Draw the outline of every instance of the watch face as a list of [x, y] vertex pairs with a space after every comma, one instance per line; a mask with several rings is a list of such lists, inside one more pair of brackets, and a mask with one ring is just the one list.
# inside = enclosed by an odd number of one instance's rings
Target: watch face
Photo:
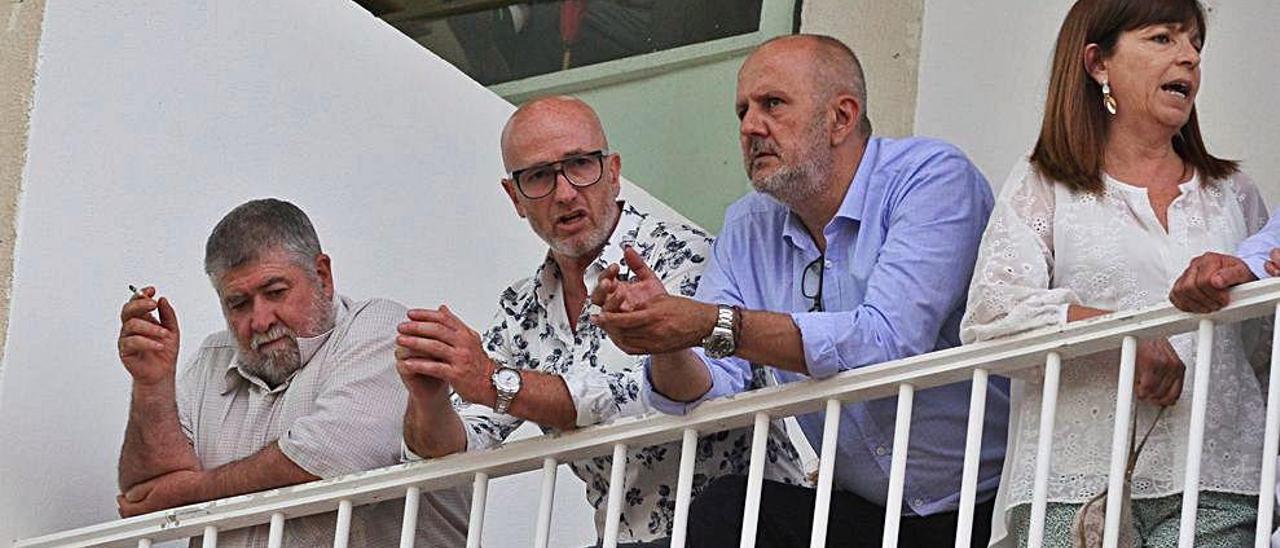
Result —
[[493, 380], [495, 387], [500, 390], [506, 392], [513, 392], [518, 390], [521, 385], [521, 380], [518, 370], [507, 368], [503, 368], [494, 373]]
[[735, 349], [732, 335], [720, 332], [714, 332], [704, 342], [704, 349], [709, 357], [716, 358], [722, 358], [731, 355]]

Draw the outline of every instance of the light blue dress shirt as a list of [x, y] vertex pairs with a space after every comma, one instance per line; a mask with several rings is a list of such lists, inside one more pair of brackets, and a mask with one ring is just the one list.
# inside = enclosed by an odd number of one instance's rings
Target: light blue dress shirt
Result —
[[1266, 279], [1270, 277], [1265, 268], [1265, 264], [1269, 257], [1271, 250], [1275, 248], [1280, 248], [1280, 214], [1272, 216], [1264, 227], [1257, 233], [1241, 242], [1237, 248], [1236, 254], [1243, 260], [1258, 279]]
[[[941, 141], [917, 138], [900, 140], [872, 138], [838, 212], [823, 230], [827, 242], [822, 289], [824, 312], [809, 312], [813, 300], [803, 295], [801, 278], [807, 265], [819, 257], [819, 250], [797, 216], [771, 198], [754, 191], [731, 206], [696, 295], [700, 301], [743, 306], [748, 309], [791, 313], [800, 331], [811, 376], [823, 379], [838, 372], [960, 345], [958, 329], [980, 240], [994, 202], [989, 184], [976, 167], [956, 148]], [[970, 390], [968, 382], [924, 390], [915, 395], [904, 495], [904, 514], [930, 515], [958, 509]], [[882, 506], [886, 504], [897, 397], [843, 406], [834, 485]], [[1005, 448], [1008, 410], [1008, 382], [996, 378], [989, 387], [977, 501], [993, 499], [998, 485]], [[665, 413], [682, 414], [702, 401], [741, 392], [751, 379], [750, 363], [738, 358], [714, 360], [695, 349], [707, 366], [714, 385], [701, 399], [688, 403], [673, 401], [648, 387], [652, 404]], [[798, 416], [801, 427], [815, 448], [821, 447], [822, 413]], [[781, 383], [802, 380], [808, 376], [774, 369]]]

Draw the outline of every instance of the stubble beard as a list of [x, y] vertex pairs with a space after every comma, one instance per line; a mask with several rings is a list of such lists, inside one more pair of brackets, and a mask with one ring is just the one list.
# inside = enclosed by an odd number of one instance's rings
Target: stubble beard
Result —
[[[776, 199], [793, 210], [811, 201], [825, 189], [826, 182], [834, 168], [834, 159], [830, 149], [825, 144], [827, 124], [825, 118], [817, 117], [810, 126], [806, 134], [801, 156], [798, 162], [779, 166], [772, 174], [758, 177], [751, 176], [753, 188]], [[748, 158], [754, 158], [757, 153], [765, 151], [777, 154], [776, 145], [769, 140], [752, 136]], [[751, 171], [751, 164], [748, 160], [748, 170]]]
[[[247, 372], [257, 377], [271, 387], [280, 385], [302, 367], [298, 333], [284, 324], [275, 324], [265, 333], [253, 335], [246, 345], [243, 341], [239, 341], [240, 351], [240, 366]], [[334, 326], [334, 313], [331, 300], [326, 297], [322, 287], [318, 287], [312, 301], [312, 309], [309, 315], [313, 320], [306, 328], [303, 336], [314, 336], [329, 330]], [[262, 345], [280, 338], [284, 339], [283, 344], [269, 349], [261, 349]]]
[[619, 207], [612, 202], [608, 208], [609, 216], [593, 226], [585, 233], [572, 238], [553, 240], [549, 238], [549, 246], [556, 255], [577, 259], [599, 251], [605, 245], [612, 233], [620, 215]]

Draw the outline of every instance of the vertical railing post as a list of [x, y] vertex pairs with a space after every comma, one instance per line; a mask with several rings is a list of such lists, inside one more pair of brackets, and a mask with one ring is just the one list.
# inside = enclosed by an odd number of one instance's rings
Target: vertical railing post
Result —
[[216, 526], [210, 525], [204, 528], [202, 536], [202, 548], [216, 548], [218, 543], [218, 529]]
[[350, 499], [340, 499], [337, 514], [337, 521], [333, 546], [335, 548], [347, 548], [349, 541], [350, 528], [353, 508]]
[[885, 509], [885, 517], [882, 547], [887, 548], [895, 548], [897, 544], [901, 516], [906, 467], [909, 448], [909, 441], [914, 392], [914, 386], [903, 383], [899, 388], [889, 486]]
[[271, 516], [268, 534], [268, 548], [281, 548], [283, 541], [283, 533], [285, 522], [285, 517], [283, 513], [279, 512], [275, 512]]
[[683, 434], [679, 470], [677, 483], [675, 509], [671, 544], [671, 548], [684, 548], [687, 535], [689, 508], [692, 497], [692, 485], [696, 461], [696, 455], [698, 440], [698, 432], [692, 429], [684, 429]]
[[841, 405], [839, 400], [829, 399], [826, 403], [822, 441], [812, 527], [810, 548], [825, 548], [828, 526], [835, 464], [841, 414]]
[[1179, 548], [1193, 548], [1198, 501], [1200, 470], [1207, 409], [1207, 401], [1211, 375], [1214, 338], [1214, 321], [1209, 319], [1201, 319], [1198, 331], [1192, 405], [1183, 489], [1183, 496], [1180, 520], [1179, 541]]
[[1274, 310], [1273, 336], [1271, 350], [1268, 387], [1268, 398], [1262, 459], [1262, 470], [1259, 489], [1258, 519], [1255, 540], [1255, 548], [1270, 548], [1275, 500], [1277, 455], [1280, 450], [1280, 302]]
[[619, 443], [614, 445], [607, 507], [605, 529], [603, 543], [603, 548], [616, 548], [618, 540], [622, 504], [625, 491], [625, 473], [627, 461], [627, 445]]
[[976, 501], [976, 491], [981, 458], [983, 429], [985, 420], [985, 407], [989, 374], [986, 369], [978, 368], [973, 371], [963, 467], [958, 518], [956, 531], [955, 548], [970, 548]]
[[1119, 537], [1120, 515], [1130, 438], [1130, 420], [1133, 410], [1133, 388], [1138, 340], [1132, 336], [1125, 336], [1121, 348], [1121, 362], [1119, 371], [1109, 472], [1103, 543], [1104, 548], [1117, 548]]
[[550, 528], [554, 503], [554, 495], [558, 463], [554, 457], [545, 457], [543, 463], [541, 494], [534, 543], [535, 548], [549, 548]]
[[406, 490], [399, 548], [412, 548], [416, 540], [416, 530], [421, 494], [420, 488], [416, 486], [410, 486]]
[[767, 445], [770, 419], [767, 413], [756, 413], [754, 419], [754, 425], [750, 459], [748, 472], [743, 521], [740, 544], [741, 548], [754, 548], [758, 524], [765, 459], [767, 452]]
[[488, 480], [488, 474], [484, 472], [477, 472], [474, 477], [472, 505], [470, 513], [466, 544], [466, 548], [479, 548], [481, 542], [486, 508]]
[[1049, 352], [1046, 357], [1036, 460], [1035, 465], [1032, 508], [1029, 526], [1028, 544], [1029, 548], [1040, 548], [1043, 544], [1044, 528], [1047, 509], [1047, 501], [1048, 479], [1051, 467], [1053, 439], [1061, 369], [1061, 356], [1055, 352]]

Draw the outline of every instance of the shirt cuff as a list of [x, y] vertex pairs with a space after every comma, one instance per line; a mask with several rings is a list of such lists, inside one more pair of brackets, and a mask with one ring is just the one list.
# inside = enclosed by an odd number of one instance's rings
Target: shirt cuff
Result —
[[821, 379], [832, 376], [846, 369], [845, 363], [836, 348], [835, 339], [828, 327], [829, 320], [824, 318], [825, 314], [794, 313], [790, 316], [800, 332], [805, 356], [806, 366], [810, 377]]
[[612, 418], [616, 413], [609, 412], [614, 406], [613, 393], [608, 383], [607, 378], [602, 375], [576, 375], [568, 373], [560, 375], [566, 386], [576, 412], [575, 424], [579, 427], [584, 427], [601, 423]]
[[1241, 257], [1252, 273], [1260, 280], [1264, 280], [1271, 277], [1264, 267], [1268, 259], [1268, 255], [1250, 255]]
[[647, 357], [642, 361], [645, 373], [643, 390], [648, 396], [650, 406], [662, 413], [672, 415], [684, 415], [705, 401], [736, 393], [732, 388], [732, 380], [721, 367], [712, 367], [700, 348], [694, 348], [693, 351], [701, 363], [707, 370], [712, 382], [710, 389], [697, 399], [686, 402], [673, 400], [657, 391], [652, 382], [652, 363], [651, 358]]

